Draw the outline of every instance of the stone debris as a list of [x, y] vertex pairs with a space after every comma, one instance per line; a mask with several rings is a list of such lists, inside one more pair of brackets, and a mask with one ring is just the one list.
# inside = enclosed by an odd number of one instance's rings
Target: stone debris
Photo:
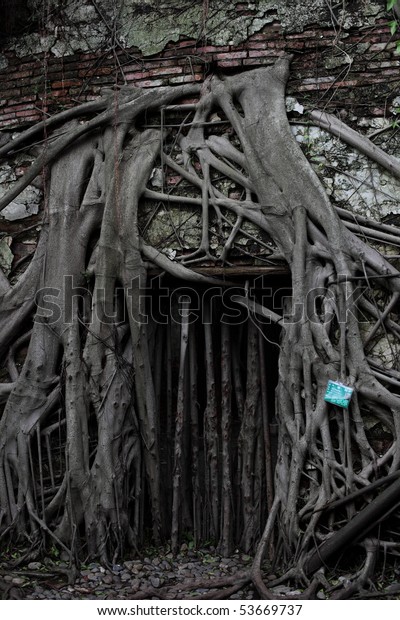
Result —
[[[59, 561], [50, 566], [50, 562], [32, 562], [25, 568], [12, 572], [3, 579], [19, 586], [22, 597], [27, 600], [72, 600], [76, 599], [107, 600], [129, 600], [143, 591], [143, 598], [158, 599], [154, 591], [160, 588], [182, 584], [182, 592], [176, 595], [176, 599], [207, 598], [215, 580], [238, 573], [250, 565], [251, 557], [237, 551], [232, 557], [224, 558], [218, 555], [213, 547], [195, 550], [185, 543], [175, 558], [168, 549], [158, 550], [157, 554], [147, 555], [139, 559], [128, 559], [123, 562], [106, 567], [94, 562], [81, 567], [78, 578], [73, 585], [68, 585], [66, 576], [53, 577], [57, 569], [68, 569], [67, 561]], [[259, 598], [250, 584], [229, 597], [238, 600], [250, 600]], [[29, 576], [29, 571], [43, 572], [43, 579]], [[189, 582], [193, 584], [193, 589], [188, 590], [184, 588]], [[205, 581], [210, 582], [210, 588], [205, 588]], [[46, 579], [46, 572], [52, 576]], [[196, 581], [200, 585], [196, 589]]]

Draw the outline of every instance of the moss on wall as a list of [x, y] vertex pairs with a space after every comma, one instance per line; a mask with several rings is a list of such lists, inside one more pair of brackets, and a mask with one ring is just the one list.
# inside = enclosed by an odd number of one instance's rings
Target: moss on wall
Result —
[[57, 56], [67, 55], [80, 51], [103, 49], [108, 46], [136, 47], [146, 56], [160, 52], [170, 42], [176, 42], [182, 37], [191, 38], [217, 45], [238, 45], [270, 23], [277, 22], [281, 24], [282, 32], [300, 32], [306, 27], [316, 23], [320, 25], [335, 26], [342, 34], [350, 27], [372, 24], [377, 17], [384, 15], [385, 3], [371, 0], [355, 0], [344, 3], [331, 4], [325, 0], [264, 0], [227, 2], [223, 0], [133, 0], [72, 0], [66, 4], [58, 0], [48, 0], [47, 4], [39, 0], [30, 0], [31, 11], [38, 24], [37, 31], [8, 41], [8, 47], [14, 49], [21, 57], [47, 50]]

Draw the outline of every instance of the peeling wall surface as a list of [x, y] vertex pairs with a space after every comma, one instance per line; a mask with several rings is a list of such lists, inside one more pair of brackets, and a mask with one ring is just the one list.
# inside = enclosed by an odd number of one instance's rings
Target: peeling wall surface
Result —
[[[324, 0], [258, 0], [253, 2], [216, 0], [56, 0], [25, 0], [29, 18], [18, 33], [3, 40], [0, 52], [0, 127], [4, 139], [51, 114], [83, 102], [98, 99], [105, 88], [118, 88], [123, 85], [146, 88], [202, 81], [214, 72], [232, 74], [271, 64], [284, 52], [293, 55], [288, 91], [287, 109], [294, 134], [335, 204], [354, 213], [394, 223], [399, 215], [399, 183], [357, 152], [322, 130], [308, 124], [307, 111], [316, 107], [337, 115], [348, 124], [368, 135], [387, 151], [400, 158], [400, 133], [397, 128], [400, 120], [400, 54], [396, 52], [396, 36], [391, 35], [385, 1], [359, 0], [335, 3]], [[184, 248], [197, 245], [199, 233], [195, 214], [182, 225], [182, 209], [172, 210], [167, 214], [160, 210], [147, 228], [148, 240], [154, 244], [171, 237], [164, 250], [172, 256], [182, 248], [170, 232], [179, 224]], [[22, 227], [40, 225], [40, 209], [43, 199], [39, 182], [30, 187], [0, 215], [0, 228], [7, 238]], [[0, 166], [0, 196], [30, 164], [30, 157], [19, 155], [13, 163]], [[3, 262], [9, 259], [9, 245], [2, 241]], [[160, 175], [155, 168], [152, 183], [155, 189]], [[260, 234], [248, 223], [248, 235]], [[265, 246], [259, 253], [268, 253], [268, 240], [263, 239]], [[243, 238], [238, 241], [248, 248], [250, 239]]]
[[127, 0], [122, 1], [102, 0], [71, 0], [64, 2], [57, 0], [27, 0], [35, 19], [46, 17], [45, 31], [31, 33], [11, 42], [10, 46], [20, 57], [47, 51], [59, 57], [79, 51], [87, 51], [110, 43], [110, 28], [113, 28], [113, 42], [125, 48], [134, 47], [146, 56], [162, 52], [168, 43], [177, 42], [183, 38], [199, 40], [206, 39], [209, 44], [217, 46], [239, 45], [271, 23], [280, 23], [282, 33], [298, 33], [314, 23], [329, 29], [334, 24], [345, 31], [355, 27], [364, 27], [374, 25], [376, 19], [384, 14], [384, 3], [378, 1], [358, 0], [340, 3], [331, 3], [324, 0], [258, 0], [246, 2], [239, 0], [228, 2], [224, 0]]

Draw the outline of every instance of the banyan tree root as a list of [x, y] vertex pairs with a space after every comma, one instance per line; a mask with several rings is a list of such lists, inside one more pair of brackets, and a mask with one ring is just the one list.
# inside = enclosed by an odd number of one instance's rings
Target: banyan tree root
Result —
[[[97, 104], [85, 105], [52, 118], [46, 125], [48, 133], [67, 123], [13, 188], [0, 201], [2, 210], [46, 167], [44, 221], [35, 256], [15, 285], [0, 273], [0, 354], [9, 378], [0, 385], [0, 399], [6, 403], [0, 422], [0, 534], [3, 541], [43, 538], [69, 552], [72, 562], [87, 555], [109, 562], [151, 540], [156, 543], [170, 537], [176, 551], [185, 533], [191, 532], [195, 541], [214, 540], [225, 555], [237, 546], [256, 554], [251, 576], [262, 598], [278, 598], [266, 585], [263, 564], [268, 553], [275, 570], [305, 587], [304, 596], [312, 596], [324, 581], [330, 560], [343, 548], [347, 526], [360, 544], [373, 534], [360, 516], [376, 502], [381, 522], [397, 511], [396, 498], [373, 484], [400, 469], [400, 370], [394, 366], [400, 335], [396, 320], [400, 280], [398, 269], [362, 238], [368, 236], [390, 245], [400, 242], [399, 229], [362, 220], [352, 227], [346, 212], [335, 208], [291, 133], [286, 115], [284, 95], [290, 60], [281, 57], [273, 66], [222, 79], [214, 77], [199, 85], [143, 91], [125, 88]], [[246, 288], [235, 292], [236, 307], [247, 310], [240, 325], [222, 325], [211, 301], [203, 304], [201, 330], [191, 319], [196, 313], [189, 293], [178, 306], [179, 321], [163, 321], [149, 313], [146, 269], [151, 262], [173, 277], [203, 288], [230, 284], [194, 271], [203, 260], [227, 261], [247, 221], [269, 236], [290, 268], [292, 280], [291, 306], [282, 315], [264, 306]], [[162, 250], [149, 245], [139, 220], [144, 203], [161, 207], [183, 205], [201, 218], [200, 244], [195, 251], [172, 260]], [[273, 322], [281, 330], [275, 416], [279, 431], [274, 481], [270, 431], [273, 412], [265, 391], [269, 370], [266, 358], [278, 345], [268, 345]], [[326, 404], [324, 396], [328, 379], [338, 380], [356, 388], [348, 412]], [[348, 141], [396, 174], [396, 164], [348, 128]], [[391, 435], [384, 450], [376, 450], [365, 422], [372, 417]], [[0, 149], [4, 157], [31, 143], [44, 129], [38, 125]], [[373, 353], [377, 336], [386, 338], [394, 352], [393, 368], [381, 365]], [[161, 161], [161, 169], [181, 179], [173, 191], [148, 184]], [[213, 254], [209, 227], [231, 226], [219, 256]], [[176, 132], [164, 120], [169, 109], [184, 111], [186, 120]], [[228, 131], [217, 133], [211, 119], [216, 111], [226, 120]], [[342, 134], [333, 120], [314, 112], [315, 122]], [[29, 341], [22, 367], [15, 362]], [[162, 114], [159, 127], [145, 118]], [[372, 550], [368, 552], [368, 575], [373, 565]], [[226, 184], [238, 188], [233, 196], [226, 191]], [[328, 509], [347, 495], [352, 500]], [[370, 323], [366, 338], [360, 321]]]

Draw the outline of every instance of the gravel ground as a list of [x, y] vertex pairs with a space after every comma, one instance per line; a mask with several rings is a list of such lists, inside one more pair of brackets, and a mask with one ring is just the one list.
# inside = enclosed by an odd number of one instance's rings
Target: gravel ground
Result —
[[[68, 565], [65, 557], [61, 556], [58, 561], [47, 559], [43, 562], [31, 562], [25, 566], [8, 572], [2, 568], [3, 580], [18, 590], [21, 598], [29, 600], [52, 599], [71, 600], [75, 599], [110, 600], [128, 600], [132, 598], [157, 599], [157, 589], [174, 586], [174, 598], [180, 599], [199, 598], [207, 599], [215, 580], [238, 574], [251, 566], [252, 557], [238, 552], [228, 558], [221, 558], [212, 547], [194, 550], [183, 544], [179, 553], [175, 558], [168, 548], [158, 551], [156, 555], [153, 550], [140, 559], [127, 560], [122, 563], [106, 568], [97, 563], [92, 563], [82, 566], [78, 577], [73, 585], [68, 585], [66, 575], [60, 575], [58, 571], [67, 571]], [[234, 593], [229, 598], [242, 600], [258, 598], [251, 586], [246, 586]], [[193, 581], [202, 583], [192, 585]]]

